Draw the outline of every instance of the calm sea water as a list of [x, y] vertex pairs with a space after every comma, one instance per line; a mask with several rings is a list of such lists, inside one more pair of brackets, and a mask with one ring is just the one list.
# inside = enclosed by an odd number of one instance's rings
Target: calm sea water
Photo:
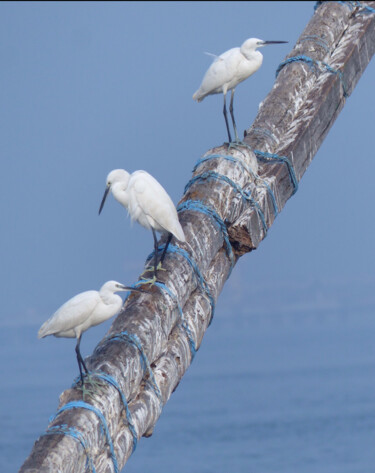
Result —
[[[218, 314], [207, 332], [202, 346], [188, 372], [167, 404], [151, 438], [141, 440], [136, 451], [123, 470], [132, 473], [151, 472], [208, 473], [248, 472], [261, 473], [373, 473], [375, 469], [375, 319], [371, 313], [297, 313], [293, 316], [268, 315], [256, 318], [247, 316], [240, 311], [232, 315]], [[34, 442], [47, 426], [48, 418], [56, 409], [59, 395], [71, 382], [77, 373], [73, 341], [52, 339], [36, 340], [37, 325], [20, 329], [3, 327], [0, 334], [1, 375], [0, 448], [0, 469], [2, 473], [17, 471], [30, 452]], [[87, 354], [106, 330], [96, 328], [87, 333], [82, 343], [83, 352]]]

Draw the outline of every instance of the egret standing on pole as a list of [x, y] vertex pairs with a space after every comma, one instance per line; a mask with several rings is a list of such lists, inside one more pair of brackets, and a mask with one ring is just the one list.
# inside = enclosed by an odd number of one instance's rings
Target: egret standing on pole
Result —
[[215, 59], [207, 71], [200, 87], [193, 95], [193, 99], [199, 102], [209, 95], [223, 93], [224, 99], [224, 106], [223, 111], [228, 135], [229, 143], [232, 142], [227, 116], [226, 103], [226, 94], [231, 89], [231, 99], [229, 108], [232, 120], [235, 136], [235, 140], [239, 142], [233, 111], [233, 101], [235, 88], [238, 84], [246, 79], [258, 70], [262, 64], [263, 55], [256, 49], [271, 44], [276, 44], [287, 43], [287, 41], [265, 41], [255, 38], [249, 38], [239, 47], [233, 48], [225, 52], [219, 56], [215, 56]]
[[42, 338], [52, 334], [56, 337], [73, 338], [77, 338], [76, 353], [82, 384], [83, 387], [83, 374], [82, 367], [88, 374], [88, 371], [80, 352], [80, 345], [82, 334], [88, 329], [101, 323], [110, 318], [120, 311], [122, 304], [122, 298], [114, 293], [126, 290], [144, 292], [137, 288], [127, 287], [116, 281], [108, 281], [103, 285], [99, 291], [92, 290], [83, 292], [75, 296], [63, 304], [40, 328], [38, 334], [38, 338]]
[[[131, 174], [122, 169], [117, 169], [110, 172], [107, 177], [106, 188], [99, 210], [99, 215], [104, 205], [105, 201], [110, 190], [116, 200], [126, 208], [132, 220], [137, 220], [144, 228], [152, 230], [154, 241], [154, 276], [153, 281], [156, 282], [156, 271], [160, 268], [163, 261], [169, 244], [173, 236], [182, 242], [185, 242], [185, 235], [178, 219], [177, 211], [171, 199], [165, 190], [155, 178], [145, 171], [141, 170], [136, 171]], [[156, 231], [167, 235], [167, 240], [158, 267], [158, 247]]]

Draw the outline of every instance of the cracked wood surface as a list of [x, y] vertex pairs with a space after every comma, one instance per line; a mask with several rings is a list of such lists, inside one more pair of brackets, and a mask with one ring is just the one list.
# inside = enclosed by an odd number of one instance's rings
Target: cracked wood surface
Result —
[[[126, 397], [138, 438], [151, 435], [162, 409], [192, 361], [189, 338], [181, 322], [181, 316], [174, 299], [157, 285], [147, 288], [148, 294], [133, 293], [127, 299], [121, 312], [112, 325], [107, 336], [126, 331], [139, 337], [161, 393], [162, 402], [146, 379], [137, 348], [124, 341], [103, 339], [86, 362], [90, 370], [106, 372], [115, 378]], [[255, 121], [246, 133], [245, 141], [251, 148], [288, 157], [292, 162], [299, 182], [345, 103], [342, 83], [338, 74], [334, 74], [323, 68], [312, 68], [305, 62], [295, 62], [286, 65], [280, 72], [270, 93], [261, 105]], [[326, 2], [318, 8], [288, 57], [304, 55], [329, 64], [335, 70], [341, 70], [347, 94], [351, 93], [374, 53], [375, 47], [375, 15], [334, 2]], [[266, 178], [273, 191], [280, 211], [294, 190], [285, 164], [256, 162], [254, 155], [246, 146], [230, 147], [222, 145], [205, 153], [230, 155], [257, 170], [260, 180], [244, 171], [240, 162], [235, 163], [219, 158], [204, 162], [194, 171], [194, 176], [210, 171], [226, 176], [251, 194], [262, 210], [268, 227], [273, 224], [274, 216], [271, 199], [261, 180]], [[209, 179], [201, 179], [192, 184], [180, 201], [199, 200], [216, 210], [227, 226], [236, 261], [242, 254], [257, 247], [266, 234], [256, 209], [226, 182]], [[226, 251], [222, 233], [211, 217], [193, 210], [180, 211], [180, 218], [188, 243], [181, 245], [197, 264], [208, 285], [212, 298], [216, 301], [231, 270], [231, 263]], [[211, 303], [188, 262], [182, 255], [168, 253], [164, 265], [167, 271], [158, 273], [158, 279], [164, 283], [176, 297], [182, 307], [184, 323], [188, 325], [191, 336], [198, 350], [211, 318]], [[40, 436], [19, 472], [25, 473], [80, 472], [86, 469], [86, 453], [80, 443], [70, 437], [57, 435]], [[120, 470], [132, 453], [133, 440], [118, 391], [112, 385], [104, 384], [89, 396], [89, 402], [102, 411], [107, 422]], [[62, 412], [49, 426], [65, 424], [74, 427], [82, 432], [97, 473], [113, 473], [114, 467], [97, 415], [82, 408]], [[61, 393], [59, 407], [74, 400], [82, 399], [82, 390], [71, 388]], [[375, 1], [362, 4], [375, 8]]]

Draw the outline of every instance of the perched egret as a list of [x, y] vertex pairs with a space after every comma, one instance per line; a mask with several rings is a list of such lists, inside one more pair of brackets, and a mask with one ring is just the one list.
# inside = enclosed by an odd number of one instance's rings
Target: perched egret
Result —
[[120, 283], [115, 281], [108, 281], [101, 287], [99, 291], [91, 290], [80, 293], [63, 304], [40, 328], [38, 334], [38, 338], [42, 338], [52, 334], [56, 337], [77, 338], [77, 343], [75, 348], [82, 384], [83, 387], [83, 376], [82, 367], [88, 374], [88, 371], [80, 352], [80, 345], [82, 334], [88, 329], [101, 323], [110, 318], [120, 311], [122, 304], [122, 298], [114, 293], [124, 291], [135, 291], [144, 292], [140, 289], [125, 286]]
[[[154, 257], [154, 282], [156, 279], [156, 272], [161, 266], [163, 261], [169, 244], [173, 236], [182, 242], [185, 242], [185, 235], [178, 219], [177, 211], [171, 199], [165, 190], [155, 178], [145, 171], [141, 170], [136, 171], [131, 174], [122, 169], [117, 169], [110, 172], [107, 177], [106, 183], [106, 187], [99, 210], [100, 215], [106, 199], [110, 190], [116, 200], [126, 208], [132, 220], [138, 221], [141, 225], [147, 229], [151, 229], [153, 234], [155, 254]], [[158, 247], [156, 231], [167, 235], [167, 240], [158, 266]]]
[[263, 56], [257, 49], [269, 44], [276, 44], [287, 43], [287, 41], [265, 41], [255, 38], [249, 38], [239, 47], [233, 48], [225, 52], [219, 56], [215, 56], [214, 61], [206, 72], [200, 87], [193, 95], [193, 99], [199, 102], [209, 95], [223, 93], [224, 99], [224, 106], [223, 110], [229, 141], [232, 142], [227, 116], [226, 103], [226, 93], [231, 89], [231, 99], [229, 108], [235, 134], [235, 140], [239, 142], [233, 111], [233, 101], [235, 88], [238, 84], [246, 79], [258, 70], [262, 64]]

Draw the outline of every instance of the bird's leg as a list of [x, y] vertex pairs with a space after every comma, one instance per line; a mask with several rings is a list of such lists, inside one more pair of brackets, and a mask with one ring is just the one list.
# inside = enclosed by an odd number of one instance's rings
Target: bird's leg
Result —
[[235, 136], [235, 141], [238, 142], [240, 141], [238, 137], [236, 125], [233, 110], [235, 109], [233, 109], [234, 91], [236, 89], [232, 89], [231, 94], [230, 106], [229, 108], [232, 120]]
[[233, 106], [234, 98], [234, 90], [236, 89], [232, 89], [230, 105], [230, 108], [229, 108], [232, 120], [234, 130], [235, 134], [235, 141], [232, 143], [230, 143], [228, 148], [232, 148], [232, 147], [236, 149], [240, 152], [242, 153], [241, 149], [238, 147], [242, 146], [252, 151], [252, 148], [247, 144], [239, 139], [236, 126], [234, 115], [234, 110]]
[[[79, 367], [80, 372], [81, 384], [82, 395], [84, 400], [87, 395], [91, 395], [95, 390], [99, 390], [105, 383], [98, 381], [94, 381], [93, 377], [90, 374], [87, 368], [82, 356], [80, 352], [80, 345], [82, 334], [77, 338], [76, 351], [77, 359]], [[86, 388], [87, 383], [91, 387]], [[84, 383], [84, 376], [86, 379], [86, 383]], [[86, 374], [82, 373], [84, 368], [85, 373]]]
[[141, 274], [143, 275], [146, 272], [151, 271], [153, 268], [154, 275], [152, 279], [147, 279], [141, 278], [145, 281], [141, 283], [143, 284], [147, 284], [149, 283], [153, 284], [156, 282], [157, 278], [156, 279], [157, 272], [158, 266], [157, 268], [158, 254], [158, 243], [156, 233], [154, 229], [152, 227], [152, 231], [154, 240], [154, 266], [147, 267], [145, 271]]
[[162, 268], [162, 264], [164, 260], [167, 250], [168, 247], [170, 243], [173, 236], [172, 233], [168, 233], [167, 242], [166, 240], [165, 246], [162, 253], [157, 269], [160, 270], [165, 270]]
[[84, 384], [82, 367], [83, 367], [87, 375], [88, 371], [87, 368], [81, 355], [80, 350], [80, 345], [82, 334], [78, 337], [76, 347], [75, 349], [78, 363], [80, 374], [82, 386], [82, 388]]
[[228, 135], [229, 143], [233, 142], [232, 141], [232, 140], [229, 127], [227, 116], [226, 101], [226, 92], [222, 95], [224, 95], [224, 103], [223, 112], [225, 120]]
[[154, 240], [154, 277], [156, 281], [157, 270], [158, 254], [158, 243], [156, 233], [154, 229], [152, 227], [152, 231]]
[[158, 246], [157, 237], [155, 232], [153, 228], [150, 230], [152, 230], [154, 241], [154, 266], [147, 266], [145, 270], [141, 275], [142, 276], [147, 272], [151, 271], [152, 269], [155, 273], [155, 269], [157, 264]]

